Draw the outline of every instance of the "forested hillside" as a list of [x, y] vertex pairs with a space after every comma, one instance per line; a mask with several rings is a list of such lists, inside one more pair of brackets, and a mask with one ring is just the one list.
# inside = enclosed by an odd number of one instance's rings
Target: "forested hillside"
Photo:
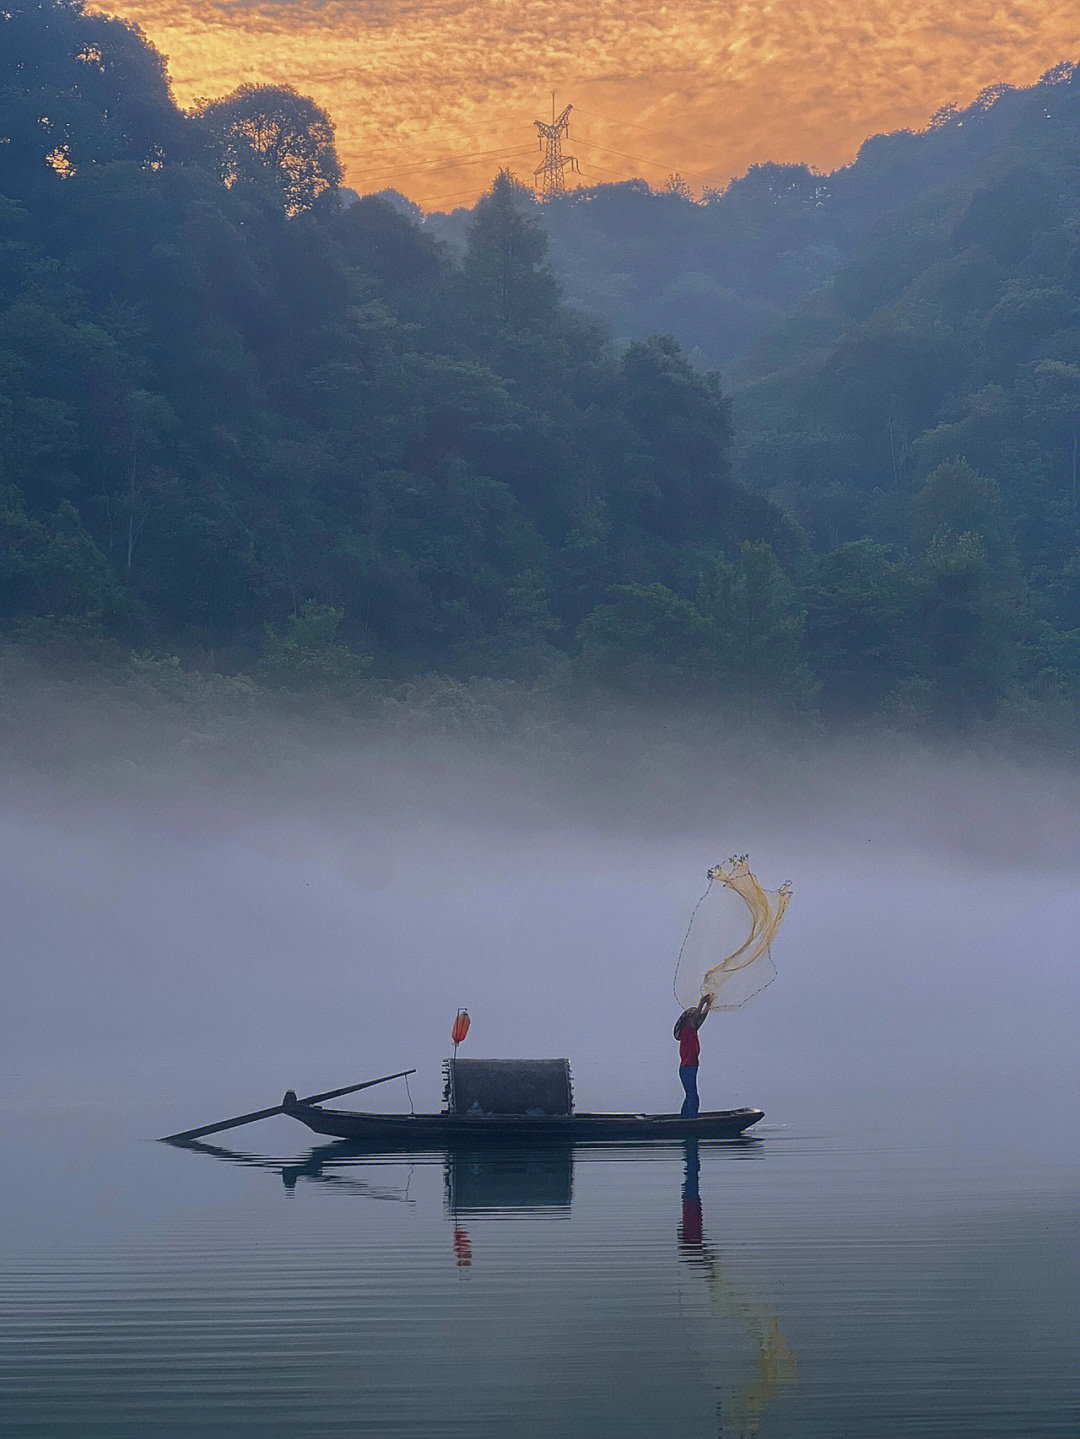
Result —
[[790, 564], [800, 541], [783, 516], [730, 481], [728, 414], [715, 377], [696, 374], [672, 342], [654, 341], [613, 355], [595, 323], [564, 307], [542, 262], [543, 236], [519, 218], [505, 177], [475, 213], [461, 264], [378, 199], [341, 207], [330, 121], [290, 91], [245, 89], [188, 117], [171, 103], [162, 59], [124, 23], [86, 16], [74, 2], [17, 3], [0, 17], [2, 251], [0, 337], [4, 408], [3, 603], [7, 624], [35, 616], [77, 619], [126, 644], [172, 647], [199, 664], [252, 667], [269, 679], [306, 664], [353, 668], [349, 655], [389, 677], [435, 668], [459, 675], [528, 673], [571, 647], [602, 671], [607, 650], [635, 636], [641, 681], [697, 663], [710, 631], [701, 604], [751, 563], [783, 582], [774, 554]]
[[[873, 303], [875, 286], [915, 272], [927, 255], [927, 214], [936, 211], [958, 218], [973, 194], [1019, 163], [1069, 167], [1075, 150], [1078, 99], [1074, 67], [1063, 62], [1026, 90], [999, 85], [988, 88], [967, 109], [944, 104], [921, 132], [901, 131], [867, 138], [853, 163], [828, 174], [801, 164], [758, 163], [722, 188], [707, 190], [697, 199], [678, 174], [657, 190], [640, 180], [577, 189], [541, 203], [523, 191], [521, 206], [540, 220], [549, 238], [551, 264], [571, 302], [605, 319], [615, 336], [630, 339], [669, 332], [706, 364], [720, 368], [729, 384], [737, 383], [747, 354], [801, 302], [848, 269], [847, 285], [864, 287], [863, 301]], [[471, 212], [461, 208], [451, 214], [427, 216], [426, 229], [461, 248]], [[896, 218], [911, 211], [902, 234], [896, 232]]]
[[[849, 554], [847, 583], [880, 595], [889, 590], [897, 562], [947, 573], [956, 592], [965, 586], [973, 604], [967, 622], [955, 622], [955, 673], [968, 675], [969, 693], [1000, 686], [1011, 633], [1014, 662], [1029, 693], [1076, 692], [1080, 661], [1080, 69], [1062, 65], [1029, 91], [1000, 91], [966, 112], [946, 111], [927, 135], [890, 137], [878, 147], [910, 172], [938, 180], [899, 205], [858, 241], [832, 281], [808, 298], [747, 357], [736, 402], [736, 476], [798, 517], [819, 552]], [[850, 547], [869, 535], [880, 549], [857, 551]], [[811, 617], [808, 640], [821, 636], [820, 621]]]
[[[999, 710], [1010, 692], [1027, 706], [1072, 707], [1080, 666], [1080, 67], [1062, 63], [1029, 90], [995, 86], [966, 109], [944, 105], [922, 133], [902, 132], [868, 139], [854, 164], [827, 176], [800, 166], [762, 165], [697, 203], [675, 186], [654, 193], [640, 182], [574, 192], [536, 209], [551, 237], [553, 261], [569, 292], [610, 318], [630, 340], [659, 325], [693, 348], [696, 362], [722, 362], [733, 403], [733, 475], [797, 519], [818, 557], [801, 569], [808, 621], [802, 642], [827, 713], [902, 701], [911, 714], [942, 707], [960, 715]], [[902, 617], [927, 602], [919, 583], [935, 585], [945, 609], [922, 630]], [[462, 218], [435, 219], [435, 228], [454, 237]], [[925, 649], [936, 633], [937, 660]]]
[[[85, 14], [77, 0], [12, 0], [0, 16], [0, 618], [10, 645], [98, 656], [97, 663], [231, 676], [264, 690], [389, 695], [426, 674], [532, 692], [540, 703], [603, 691], [733, 714], [967, 730], [990, 723], [1073, 741], [1080, 674], [1080, 575], [1076, 515], [1073, 151], [1064, 139], [1076, 103], [1072, 71], [1042, 88], [1060, 99], [1060, 165], [1002, 157], [999, 175], [924, 196], [912, 146], [944, 144], [955, 116], [925, 135], [877, 145], [862, 229], [832, 279], [806, 273], [769, 303], [790, 314], [751, 354], [733, 418], [718, 377], [671, 338], [621, 338], [563, 299], [535, 210], [509, 176], [499, 175], [451, 247], [399, 207], [374, 197], [343, 205], [331, 118], [291, 89], [249, 86], [186, 114], [172, 103], [164, 60], [127, 24]], [[744, 222], [744, 259], [809, 252], [823, 198], [774, 204], [767, 244], [756, 221]], [[766, 166], [714, 203], [760, 215]], [[650, 261], [673, 284], [692, 275], [675, 247]], [[904, 203], [888, 210], [886, 172], [907, 175]], [[648, 250], [648, 230], [622, 218], [622, 244]], [[715, 208], [659, 197], [696, 217]]]

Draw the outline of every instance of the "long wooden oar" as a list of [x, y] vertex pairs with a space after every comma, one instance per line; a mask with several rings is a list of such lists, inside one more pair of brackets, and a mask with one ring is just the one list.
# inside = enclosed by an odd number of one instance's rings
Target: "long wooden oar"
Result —
[[[196, 1139], [209, 1134], [250, 1123], [286, 1112], [283, 1103], [273, 1107], [219, 1121], [186, 1131], [161, 1137], [160, 1142], [177, 1142]], [[297, 1102], [301, 1104], [315, 1104], [414, 1073], [415, 1067], [408, 1070], [310, 1096]]]

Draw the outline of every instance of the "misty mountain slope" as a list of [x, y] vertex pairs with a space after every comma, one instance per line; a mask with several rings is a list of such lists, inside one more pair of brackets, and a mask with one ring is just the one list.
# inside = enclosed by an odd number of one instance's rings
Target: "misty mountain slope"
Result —
[[[820, 553], [849, 554], [840, 586], [893, 585], [888, 566], [900, 563], [936, 577], [956, 602], [947, 651], [961, 668], [994, 633], [1032, 692], [1052, 693], [1080, 654], [1080, 75], [1069, 69], [1049, 84], [996, 101], [1009, 109], [1008, 143], [981, 155], [978, 183], [938, 190], [886, 218], [864, 237], [830, 285], [802, 304], [748, 355], [734, 406], [736, 475], [798, 516]], [[830, 601], [808, 627], [812, 643], [831, 633]], [[850, 550], [870, 536], [882, 548], [875, 558]], [[986, 681], [980, 662], [969, 676], [975, 690]], [[962, 130], [965, 118], [952, 115], [947, 125]]]
[[[747, 356], [736, 402], [738, 445], [736, 471], [747, 483], [784, 500], [824, 547], [866, 534], [900, 545], [913, 542], [911, 504], [931, 475], [944, 463], [962, 460], [1000, 489], [1002, 521], [1026, 571], [1062, 568], [1076, 551], [1080, 422], [1080, 77], [1070, 76], [1041, 90], [1039, 124], [1034, 124], [1032, 91], [993, 166], [984, 155], [984, 178], [972, 189], [959, 186], [927, 197], [882, 221], [857, 245], [830, 285], [798, 308]], [[941, 516], [962, 529], [964, 515]]]
[[[627, 339], [667, 332], [727, 375], [790, 310], [853, 264], [861, 271], [848, 277], [854, 303], [856, 285], [862, 285], [862, 304], [879, 303], [889, 285], [910, 277], [927, 241], [917, 233], [909, 234], [910, 257], [888, 251], [892, 219], [935, 199], [955, 216], [975, 190], [1016, 164], [1066, 165], [1075, 145], [1075, 89], [1072, 67], [1062, 64], [1029, 89], [993, 86], [965, 109], [944, 105], [921, 133], [906, 131], [869, 137], [852, 164], [825, 175], [799, 164], [759, 164], [698, 204], [677, 189], [654, 191], [643, 181], [595, 186], [533, 205], [549, 236], [551, 263], [570, 302], [602, 317], [616, 335]], [[463, 244], [469, 211], [427, 217], [427, 229], [455, 244]], [[865, 245], [882, 226], [877, 249], [864, 257]]]
[[[699, 290], [698, 324], [707, 324], [700, 289], [708, 225], [726, 222], [712, 271], [733, 279], [745, 306], [767, 298], [779, 322], [757, 312], [758, 337], [729, 372], [733, 400], [733, 473], [799, 519], [821, 557], [805, 588], [805, 652], [815, 654], [826, 701], [844, 706], [911, 662], [914, 688], [891, 691], [919, 713], [927, 685], [979, 710], [1021, 677], [1029, 694], [1059, 695], [1080, 658], [1080, 70], [1063, 64], [1029, 90], [994, 89], [965, 111], [946, 106], [925, 133], [873, 137], [854, 164], [827, 177], [763, 166], [704, 206], [673, 196], [624, 195], [640, 226], [668, 224], [666, 250], [637, 229], [620, 247], [613, 211], [598, 194], [546, 205], [543, 214], [555, 233], [571, 214], [580, 229], [602, 222], [617, 265], [628, 256], [648, 298], [634, 323], [650, 326], [677, 285]], [[922, 611], [919, 637], [908, 634], [902, 615]], [[810, 259], [832, 275], [810, 274]], [[941, 610], [929, 619], [930, 593]]]

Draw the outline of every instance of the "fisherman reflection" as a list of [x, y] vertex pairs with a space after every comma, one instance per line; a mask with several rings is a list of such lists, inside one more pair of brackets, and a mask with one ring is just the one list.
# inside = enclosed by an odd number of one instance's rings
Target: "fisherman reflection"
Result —
[[682, 1222], [678, 1232], [679, 1251], [688, 1258], [704, 1257], [703, 1218], [699, 1188], [700, 1170], [700, 1159], [697, 1139], [689, 1138], [684, 1141], [684, 1152], [685, 1164], [682, 1194]]
[[[680, 1260], [701, 1269], [715, 1314], [734, 1317], [753, 1341], [756, 1352], [751, 1380], [734, 1394], [726, 1405], [718, 1394], [716, 1410], [718, 1436], [745, 1439], [758, 1433], [762, 1414], [780, 1390], [796, 1381], [797, 1369], [796, 1358], [780, 1328], [778, 1315], [767, 1305], [749, 1298], [724, 1277], [717, 1251], [705, 1240], [700, 1185], [699, 1140], [687, 1138], [684, 1143], [684, 1168], [681, 1221], [676, 1234]], [[725, 1428], [725, 1408], [729, 1417]]]

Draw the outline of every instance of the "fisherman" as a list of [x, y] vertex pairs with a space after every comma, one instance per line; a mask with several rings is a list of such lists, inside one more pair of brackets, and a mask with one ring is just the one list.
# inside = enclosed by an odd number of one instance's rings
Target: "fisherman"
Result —
[[711, 1009], [712, 995], [706, 994], [697, 1006], [684, 1010], [675, 1023], [673, 1031], [674, 1037], [679, 1041], [680, 1053], [679, 1077], [685, 1092], [685, 1098], [680, 1112], [682, 1117], [697, 1117], [699, 1110], [699, 1099], [697, 1086], [700, 1046], [698, 1030]]

